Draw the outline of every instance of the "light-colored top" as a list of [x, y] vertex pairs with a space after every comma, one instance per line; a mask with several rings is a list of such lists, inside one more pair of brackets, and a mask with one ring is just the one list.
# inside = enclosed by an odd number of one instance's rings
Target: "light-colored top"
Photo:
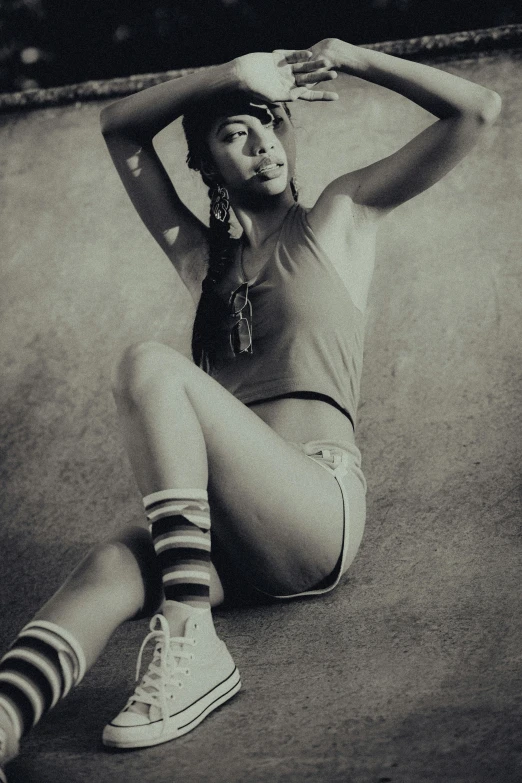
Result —
[[322, 250], [307, 220], [307, 209], [295, 203], [285, 217], [274, 251], [255, 277], [248, 281], [252, 313], [253, 353], [233, 354], [229, 341], [230, 327], [236, 319], [230, 318], [219, 335], [216, 365], [211, 375], [237, 398], [246, 404], [290, 392], [309, 391], [330, 397], [355, 423], [359, 396], [362, 367], [365, 317], [353, 302], [345, 284], [330, 260]]

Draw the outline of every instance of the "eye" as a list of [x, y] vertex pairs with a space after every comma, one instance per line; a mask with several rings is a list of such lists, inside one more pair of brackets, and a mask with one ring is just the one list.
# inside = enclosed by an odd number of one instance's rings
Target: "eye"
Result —
[[224, 141], [227, 142], [233, 141], [234, 139], [242, 134], [246, 134], [244, 130], [239, 130], [231, 133], [225, 136]]

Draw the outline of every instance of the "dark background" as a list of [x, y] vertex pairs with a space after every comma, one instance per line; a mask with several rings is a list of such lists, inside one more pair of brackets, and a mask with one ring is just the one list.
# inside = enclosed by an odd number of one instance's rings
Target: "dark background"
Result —
[[0, 0], [0, 92], [68, 84], [84, 81], [220, 63], [251, 51], [269, 51], [276, 48], [306, 48], [324, 37], [333, 36], [357, 44], [482, 28], [522, 22], [521, 0], [349, 0], [191, 0], [24, 0]]

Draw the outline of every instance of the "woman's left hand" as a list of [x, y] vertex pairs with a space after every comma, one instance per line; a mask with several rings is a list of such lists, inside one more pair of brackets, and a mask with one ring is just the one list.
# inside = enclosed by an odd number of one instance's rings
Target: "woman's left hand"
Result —
[[308, 49], [312, 53], [310, 59], [324, 61], [326, 69], [345, 70], [349, 67], [351, 61], [355, 62], [361, 60], [361, 48], [335, 38], [325, 38]]
[[317, 101], [335, 100], [339, 97], [335, 92], [312, 89], [319, 82], [336, 79], [337, 74], [327, 67], [324, 59], [312, 57], [310, 50], [284, 50], [280, 49], [269, 53], [253, 53], [237, 57], [234, 61], [239, 89], [249, 93], [257, 100], [266, 101], [292, 101], [296, 100]]

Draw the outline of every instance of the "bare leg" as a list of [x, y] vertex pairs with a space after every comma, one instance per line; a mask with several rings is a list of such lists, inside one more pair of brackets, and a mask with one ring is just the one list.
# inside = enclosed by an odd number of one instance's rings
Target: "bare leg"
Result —
[[[138, 616], [151, 616], [159, 607], [162, 600], [161, 574], [157, 568], [156, 557], [148, 531], [140, 527], [133, 527], [126, 530], [120, 537], [94, 547], [76, 567], [66, 581], [32, 619], [50, 622], [69, 632], [77, 641], [85, 654], [86, 670], [92, 666], [119, 625]], [[0, 704], [0, 728], [11, 732], [10, 718]], [[224, 597], [215, 583], [211, 592], [212, 606], [219, 604]], [[17, 754], [16, 741], [11, 737], [5, 760], [9, 760]]]
[[[339, 555], [342, 535], [343, 503], [335, 478], [280, 437], [250, 410], [178, 352], [158, 343], [145, 343], [126, 352], [116, 375], [114, 390], [125, 442], [140, 490], [144, 495], [167, 488], [207, 488], [213, 525], [229, 554], [243, 564], [251, 580], [261, 588], [279, 595], [306, 590], [332, 572]], [[140, 562], [122, 539], [95, 548], [75, 570], [66, 583], [36, 616], [62, 627], [76, 638], [85, 652], [87, 667], [92, 665], [119, 624], [135, 616], [148, 600]], [[352, 560], [363, 532], [356, 530], [351, 538], [353, 549], [347, 561]], [[239, 686], [237, 673], [224, 674], [233, 678], [233, 693]], [[225, 655], [222, 662], [224, 667], [234, 666]], [[148, 531], [140, 530], [151, 547]], [[213, 636], [206, 634], [211, 646], [216, 644]], [[230, 698], [227, 692], [219, 698]]]
[[98, 545], [86, 555], [63, 585], [38, 612], [34, 618], [53, 622], [71, 632], [84, 650], [88, 668], [95, 662], [118, 626], [138, 613], [144, 604], [145, 588], [138, 563], [129, 548], [119, 541]]
[[[114, 384], [114, 392], [128, 454], [141, 492], [146, 494], [172, 487], [208, 488], [213, 528], [238, 562], [244, 562], [260, 588], [280, 594], [298, 592], [320, 581], [332, 571], [339, 555], [342, 535], [342, 498], [334, 477], [286, 442], [244, 405], [177, 351], [158, 343], [145, 343], [128, 349], [118, 367]], [[351, 538], [356, 548], [363, 531], [353, 531]]]
[[[71, 634], [79, 644], [85, 656], [86, 669], [89, 669], [101, 653], [115, 629], [122, 623], [138, 614], [145, 603], [159, 603], [161, 596], [159, 578], [151, 571], [155, 561], [150, 556], [151, 543], [148, 532], [142, 528], [131, 528], [119, 539], [94, 547], [78, 565], [64, 584], [36, 615], [33, 619], [50, 622]], [[8, 761], [17, 754], [17, 737], [8, 714], [0, 704], [0, 733], [4, 730], [7, 743], [5, 749], [0, 748], [0, 764]], [[143, 581], [148, 574], [148, 585]]]
[[[79, 642], [85, 654], [88, 669], [97, 660], [114, 631], [124, 622], [133, 618], [141, 612], [147, 598], [150, 615], [159, 608], [162, 599], [160, 573], [153, 573], [155, 556], [149, 534], [144, 528], [135, 527], [128, 530], [119, 538], [97, 546], [81, 561], [61, 587], [37, 613], [34, 618], [53, 622], [69, 631]], [[218, 584], [214, 583], [211, 590], [211, 604], [216, 607], [224, 598]]]

